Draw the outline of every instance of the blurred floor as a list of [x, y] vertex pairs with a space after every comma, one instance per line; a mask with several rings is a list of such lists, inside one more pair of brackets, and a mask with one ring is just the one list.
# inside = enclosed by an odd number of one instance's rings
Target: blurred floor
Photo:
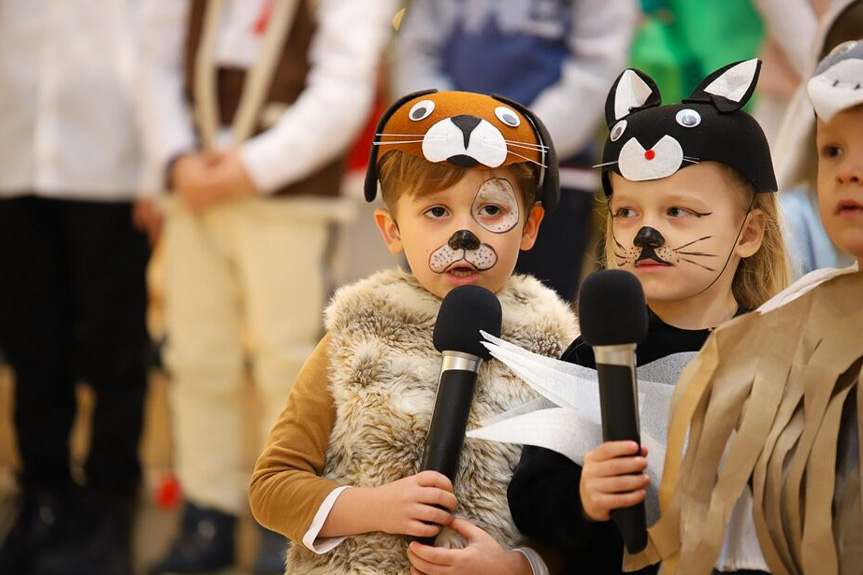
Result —
[[[176, 531], [180, 505], [170, 508], [157, 504], [159, 487], [171, 471], [171, 429], [167, 396], [168, 380], [163, 371], [152, 370], [147, 401], [145, 425], [140, 451], [144, 473], [135, 538], [135, 556], [138, 573], [142, 573], [165, 552]], [[373, 211], [379, 204], [372, 205], [358, 199], [358, 219], [342, 228], [340, 236], [341, 249], [336, 264], [338, 278], [349, 283], [380, 269], [396, 265], [400, 260], [387, 252], [373, 223]], [[12, 426], [12, 373], [0, 361], [0, 538], [5, 537], [14, 515], [14, 471], [18, 465]], [[79, 412], [72, 438], [73, 462], [85, 459], [89, 435], [88, 422], [93, 400], [86, 386], [79, 386]], [[151, 299], [148, 322], [151, 333], [158, 337], [162, 333], [161, 308], [161, 252], [156, 250], [147, 276]], [[238, 536], [238, 574], [249, 573], [257, 548], [257, 531], [249, 511], [240, 520]], [[257, 420], [252, 382], [247, 382], [245, 399], [248, 427], [245, 434], [249, 445], [245, 462], [250, 475], [262, 446], [256, 445], [257, 432], [251, 426]], [[355, 188], [351, 193], [359, 199], [362, 193], [362, 178], [358, 176], [346, 182]]]
[[[144, 479], [135, 534], [135, 556], [137, 573], [146, 573], [145, 568], [157, 560], [166, 549], [173, 537], [177, 526], [179, 507], [164, 509], [156, 505], [156, 488], [170, 472], [171, 452], [169, 415], [167, 401], [167, 380], [162, 372], [155, 371], [151, 374], [144, 434], [141, 446], [141, 455], [144, 468]], [[18, 463], [15, 451], [11, 412], [12, 404], [12, 375], [6, 367], [0, 367], [0, 537], [5, 536], [13, 518], [14, 470]], [[244, 574], [249, 572], [256, 548], [256, 532], [251, 514], [247, 513], [241, 519], [238, 537], [239, 568], [224, 575]], [[86, 421], [93, 402], [88, 391], [83, 385], [78, 391], [81, 406], [72, 439], [73, 459], [81, 460], [85, 453], [89, 430]], [[250, 474], [259, 449], [250, 443], [246, 464]], [[253, 409], [251, 386], [248, 386], [247, 407]]]

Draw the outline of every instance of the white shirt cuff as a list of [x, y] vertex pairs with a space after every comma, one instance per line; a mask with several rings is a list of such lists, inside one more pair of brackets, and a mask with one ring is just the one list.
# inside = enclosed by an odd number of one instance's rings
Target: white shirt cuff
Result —
[[329, 493], [320, 506], [309, 528], [302, 538], [302, 544], [316, 554], [323, 554], [329, 552], [340, 544], [347, 537], [318, 538], [318, 534], [322, 528], [337, 499], [344, 490], [351, 486], [341, 486]]
[[512, 550], [522, 554], [526, 557], [531, 567], [533, 575], [549, 575], [549, 570], [541, 557], [534, 549], [526, 547], [519, 547]]

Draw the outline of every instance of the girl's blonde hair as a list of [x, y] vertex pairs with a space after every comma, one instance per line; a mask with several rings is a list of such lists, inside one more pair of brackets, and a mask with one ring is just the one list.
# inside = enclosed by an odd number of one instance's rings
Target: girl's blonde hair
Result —
[[[746, 209], [759, 210], [764, 214], [765, 227], [761, 245], [758, 251], [751, 256], [740, 260], [732, 282], [732, 291], [737, 302], [743, 309], [754, 310], [789, 285], [789, 269], [782, 230], [781, 216], [777, 193], [757, 193], [750, 182], [735, 168], [723, 164], [724, 174], [737, 192], [741, 213], [745, 213]], [[605, 267], [611, 268], [617, 267], [612, 236], [612, 220], [609, 206], [610, 198], [604, 203], [606, 214], [606, 222], [604, 260]]]

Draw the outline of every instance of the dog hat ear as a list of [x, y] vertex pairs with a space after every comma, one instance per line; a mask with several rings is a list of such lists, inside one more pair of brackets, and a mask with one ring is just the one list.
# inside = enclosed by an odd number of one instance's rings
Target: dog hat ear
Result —
[[528, 108], [517, 102], [498, 95], [493, 95], [492, 97], [514, 108], [527, 118], [532, 124], [540, 146], [544, 146], [542, 157], [543, 168], [540, 186], [537, 192], [538, 197], [536, 199], [540, 200], [544, 209], [549, 212], [553, 211], [559, 203], [560, 191], [560, 184], [558, 158], [548, 130], [539, 118]]
[[631, 68], [624, 70], [613, 84], [606, 101], [605, 110], [606, 125], [610, 128], [616, 123], [636, 110], [661, 105], [661, 95], [657, 86], [650, 76], [639, 70]]
[[385, 126], [391, 117], [407, 102], [415, 98], [429, 94], [436, 93], [437, 89], [430, 89], [412, 93], [404, 96], [391, 105], [385, 112], [378, 123], [376, 128], [370, 153], [364, 185], [364, 194], [367, 202], [372, 202], [375, 198], [377, 194], [378, 182], [377, 162], [379, 157], [378, 146]]
[[748, 102], [755, 90], [762, 62], [756, 58], [729, 64], [715, 71], [706, 77], [693, 91], [689, 98], [683, 100], [684, 103], [691, 102], [710, 103], [722, 113], [729, 113], [739, 110]]

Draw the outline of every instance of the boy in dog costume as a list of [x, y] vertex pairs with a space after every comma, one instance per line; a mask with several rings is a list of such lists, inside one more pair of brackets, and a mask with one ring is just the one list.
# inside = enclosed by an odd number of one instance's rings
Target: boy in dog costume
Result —
[[[574, 337], [575, 321], [568, 307], [537, 279], [511, 274], [520, 249], [532, 248], [545, 209], [553, 209], [558, 199], [556, 159], [545, 129], [528, 109], [505, 99], [462, 92], [428, 92], [411, 94], [393, 105], [380, 122], [366, 184], [366, 199], [375, 198], [378, 178], [387, 208], [375, 211], [375, 221], [390, 252], [404, 253], [412, 271], [386, 270], [338, 291], [325, 313], [327, 333], [302, 370], [255, 469], [250, 489], [252, 510], [258, 522], [293, 539], [286, 570], [293, 575], [408, 574], [412, 566], [424, 573], [544, 573], [544, 564], [533, 550], [518, 547], [524, 541], [511, 520], [505, 491], [519, 456], [518, 447], [465, 441], [454, 488], [447, 478], [433, 471], [417, 473], [435, 398], [441, 356], [432, 346], [432, 332], [441, 300], [454, 287], [471, 283], [488, 289], [499, 298], [503, 313], [502, 336], [544, 356], [557, 356]], [[467, 426], [536, 397], [533, 392], [498, 361], [482, 363]], [[410, 543], [406, 536], [437, 537], [437, 547]]]
[[754, 550], [740, 559], [763, 562], [776, 575], [860, 573], [863, 569], [863, 512], [861, 508], [861, 446], [863, 396], [860, 386], [863, 364], [863, 274], [858, 270], [863, 257], [863, 75], [863, 43], [855, 41], [839, 44], [818, 66], [807, 88], [817, 116], [818, 192], [821, 218], [832, 241], [858, 262], [845, 270], [815, 270], [754, 312], [718, 328], [682, 376], [674, 394], [664, 475], [660, 491], [661, 520], [650, 530], [651, 542], [646, 555], [662, 556], [664, 573], [709, 574], [718, 556], [740, 549]]

